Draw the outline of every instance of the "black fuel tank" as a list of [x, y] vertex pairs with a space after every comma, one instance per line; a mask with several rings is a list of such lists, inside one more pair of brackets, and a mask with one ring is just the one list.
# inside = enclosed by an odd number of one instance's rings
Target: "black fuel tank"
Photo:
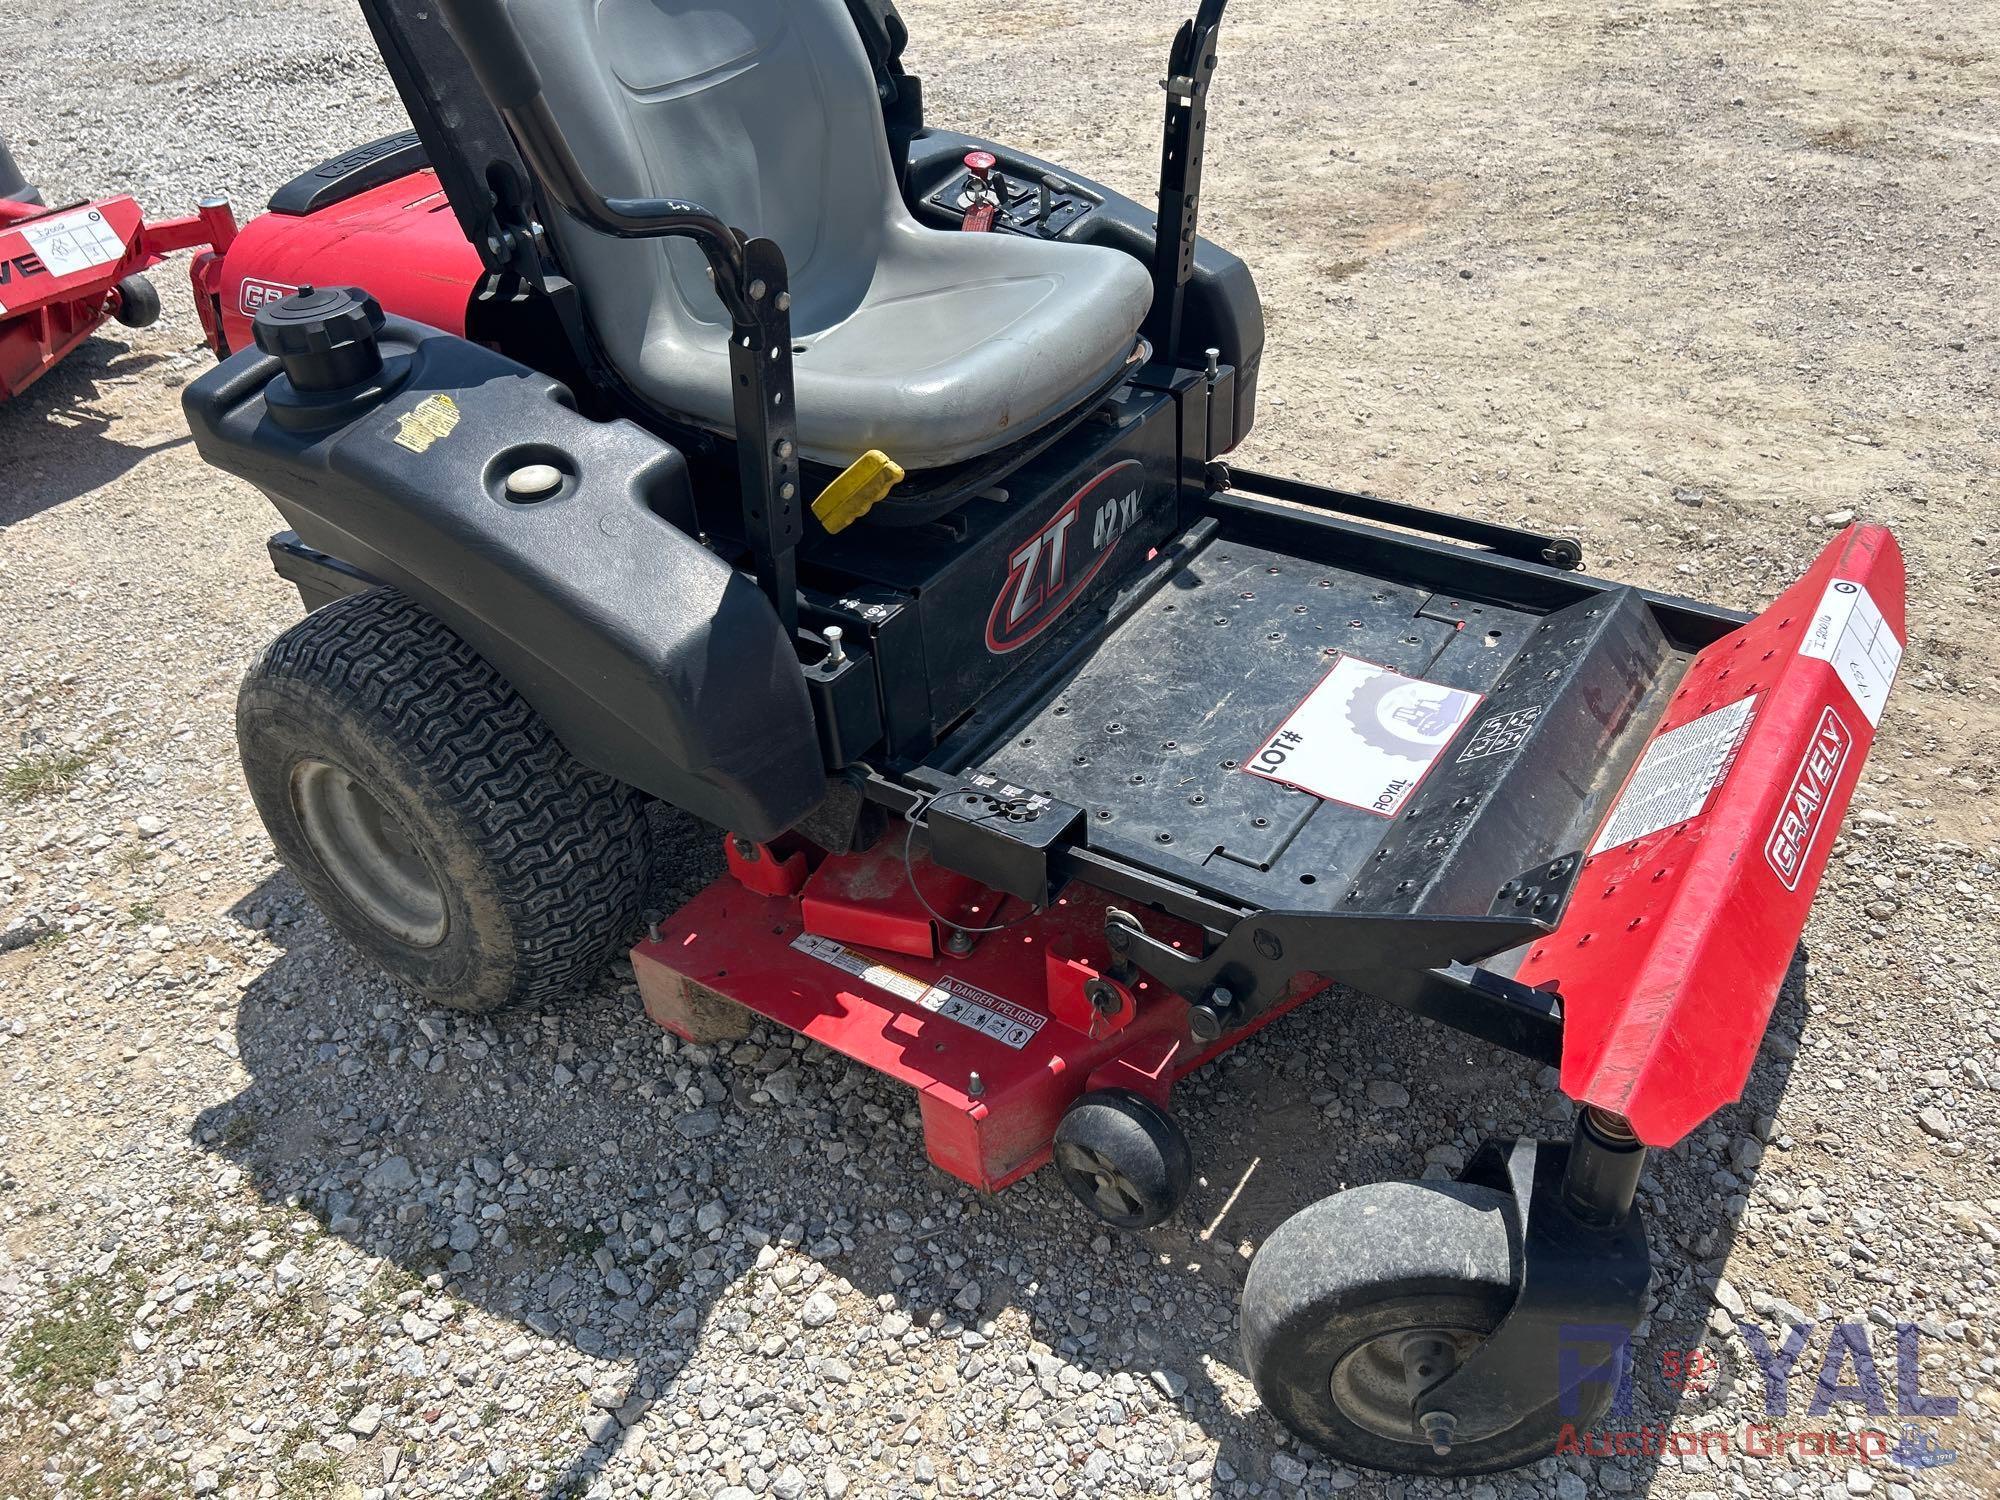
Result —
[[819, 803], [826, 788], [809, 701], [794, 649], [755, 583], [695, 540], [687, 467], [680, 451], [632, 422], [586, 420], [563, 384], [471, 342], [407, 320], [388, 318], [380, 331], [381, 370], [374, 393], [302, 418], [276, 355], [246, 349], [187, 386], [183, 404], [201, 456], [262, 489], [305, 543], [417, 599], [485, 656], [542, 715], [578, 760], [725, 827], [760, 841], [775, 836]]

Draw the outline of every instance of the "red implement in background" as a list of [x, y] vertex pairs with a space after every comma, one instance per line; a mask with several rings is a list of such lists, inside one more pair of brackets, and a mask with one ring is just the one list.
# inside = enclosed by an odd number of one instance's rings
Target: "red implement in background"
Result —
[[1881, 527], [1855, 526], [1826, 548], [1810, 570], [1754, 620], [1700, 652], [1685, 674], [1649, 747], [1592, 844], [1560, 928], [1530, 949], [1516, 977], [1530, 987], [1556, 983], [1565, 1009], [1561, 1086], [1574, 1100], [1622, 1115], [1645, 1145], [1669, 1146], [1742, 1092], [1875, 731], [1905, 640], [1903, 561], [1892, 535]]
[[235, 219], [226, 199], [205, 200], [193, 215], [148, 223], [134, 198], [121, 196], [56, 209], [0, 197], [0, 401], [16, 396], [85, 340], [108, 318], [117, 316], [140, 327], [158, 313], [154, 293], [139, 275], [177, 250], [201, 249], [190, 268], [197, 308], [212, 343], [215, 335], [216, 289], [221, 256], [236, 235]]

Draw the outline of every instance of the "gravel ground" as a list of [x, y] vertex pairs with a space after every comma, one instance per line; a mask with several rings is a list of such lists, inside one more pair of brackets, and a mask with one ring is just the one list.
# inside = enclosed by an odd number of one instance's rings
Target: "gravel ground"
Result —
[[[1993, 585], [2000, 20], [1990, 8], [1904, 3], [1577, 6], [1237, 0], [1213, 120], [1207, 228], [1258, 268], [1272, 339], [1252, 459], [1408, 498], [1576, 530], [1599, 570], [1749, 608], [1767, 601], [1853, 511], [1896, 525], [1910, 560], [1910, 646], [1901, 681], [1748, 1098], [1655, 1164], [1644, 1185], [1657, 1271], [1636, 1393], [1643, 1421], [1717, 1431], [1764, 1411], [1733, 1320], [1816, 1323], [1789, 1387], [1793, 1428], [1899, 1427], [1850, 1400], [1809, 1417], [1812, 1378], [1842, 1322], [1866, 1329], [1894, 1400], [1896, 1320], [1914, 1321], [1923, 1391], [1957, 1398], [1958, 1415], [1918, 1423], [1958, 1459], [1923, 1471], [1824, 1456], [1565, 1459], [1471, 1484], [1394, 1483], [1331, 1466], [1283, 1438], [1236, 1367], [1234, 1301], [1254, 1245], [1295, 1207], [1349, 1183], [1448, 1169], [1486, 1133], [1559, 1129], [1570, 1110], [1531, 1066], [1338, 998], [1298, 1013], [1188, 1085], [1181, 1107], [1202, 1177], [1176, 1221], [1144, 1236], [1106, 1235], [1041, 1178], [987, 1201], [927, 1168], [910, 1098], [841, 1061], [762, 1032], [722, 1053], [673, 1043], [644, 1020], [626, 967], [561, 1011], [470, 1020], [413, 1007], [334, 938], [275, 863], [235, 766], [230, 709], [245, 664], [297, 611], [264, 562], [267, 505], [195, 461], [175, 389], [204, 363], [176, 267], [161, 273], [170, 315], [152, 330], [101, 338], [0, 418], [0, 758], [0, 1494], [457, 1495], [1359, 1494], [1407, 1497], [1993, 1495], [2000, 1428], [1994, 788], [2000, 729], [1987, 622]], [[182, 0], [114, 0], [14, 27], [0, 125], [52, 198], [128, 188], [162, 212], [218, 187], [253, 205], [296, 168], [397, 125], [399, 112], [354, 13], [330, 0], [223, 13]], [[1003, 136], [1144, 193], [1163, 49], [1181, 5], [909, 3], [936, 121]], [[708, 833], [669, 818], [668, 902], [711, 874]], [[1734, 1378], [1675, 1402], [1662, 1363], [1701, 1343]]]

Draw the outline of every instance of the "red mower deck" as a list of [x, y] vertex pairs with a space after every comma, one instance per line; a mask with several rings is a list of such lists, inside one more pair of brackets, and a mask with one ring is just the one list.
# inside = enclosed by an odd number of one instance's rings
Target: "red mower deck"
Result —
[[1173, 1083], [1300, 1003], [1321, 986], [1302, 975], [1296, 993], [1243, 1031], [1204, 1045], [1190, 1036], [1186, 1004], [1147, 978], [1118, 982], [1104, 941], [1106, 893], [1076, 884], [1041, 914], [974, 888], [972, 901], [940, 899], [954, 879], [921, 859], [912, 868], [936, 907], [976, 923], [1008, 923], [1004, 930], [969, 938], [964, 954], [943, 951], [940, 925], [912, 895], [897, 839], [864, 856], [826, 857], [792, 894], [758, 894], [735, 873], [719, 878], [631, 952], [649, 1015], [689, 1041], [713, 1041], [730, 1023], [690, 1004], [685, 984], [722, 996], [918, 1091], [929, 1155], [938, 1166], [978, 1189], [995, 1192], [1045, 1164], [1063, 1111], [1085, 1091], [1119, 1087], [1168, 1106]]
[[[148, 223], [134, 198], [120, 196], [54, 209], [0, 197], [0, 400], [18, 396], [110, 318], [119, 317], [141, 326], [157, 314], [157, 299], [140, 275], [177, 250], [202, 249], [190, 269], [199, 314], [211, 343], [219, 336], [216, 296], [222, 259], [237, 232], [234, 217], [226, 200], [206, 200], [194, 215]], [[143, 309], [135, 304], [143, 297], [152, 303]]]

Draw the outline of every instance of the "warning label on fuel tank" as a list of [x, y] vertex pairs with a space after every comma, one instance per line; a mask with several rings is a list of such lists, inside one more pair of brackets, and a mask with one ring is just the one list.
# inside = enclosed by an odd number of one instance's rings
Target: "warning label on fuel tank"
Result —
[[1479, 693], [1415, 679], [1356, 658], [1343, 656], [1243, 767], [1252, 774], [1300, 789], [1320, 798], [1393, 818], [1449, 743], [1484, 699]]

